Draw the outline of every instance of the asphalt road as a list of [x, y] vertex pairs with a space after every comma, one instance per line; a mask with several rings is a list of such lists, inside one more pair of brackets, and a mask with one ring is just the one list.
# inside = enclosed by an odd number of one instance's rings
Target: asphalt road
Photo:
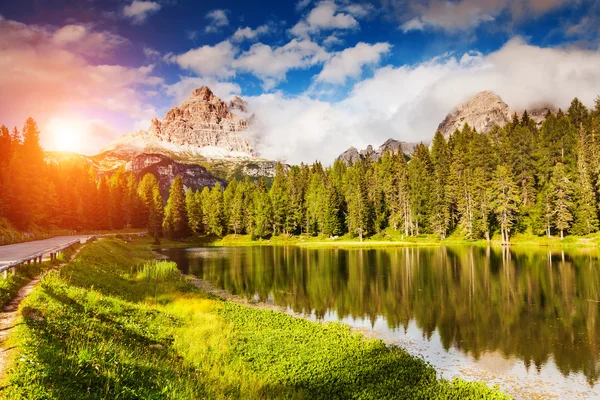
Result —
[[0, 267], [1, 267], [14, 261], [23, 259], [42, 252], [47, 252], [70, 242], [77, 240], [87, 240], [91, 235], [80, 235], [78, 236], [61, 236], [48, 239], [1, 246], [0, 247]]

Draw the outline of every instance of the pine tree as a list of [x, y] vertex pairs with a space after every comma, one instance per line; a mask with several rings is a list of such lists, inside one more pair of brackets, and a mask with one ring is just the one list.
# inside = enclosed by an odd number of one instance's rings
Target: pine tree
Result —
[[244, 219], [244, 200], [246, 195], [245, 190], [246, 186], [242, 183], [236, 184], [234, 195], [232, 200], [230, 209], [229, 226], [230, 230], [236, 235], [240, 234], [245, 226]]
[[285, 223], [285, 231], [292, 234], [300, 233], [304, 218], [304, 187], [301, 174], [299, 167], [292, 167], [289, 172], [286, 184], [287, 211]]
[[273, 184], [269, 192], [272, 207], [273, 227], [274, 234], [278, 234], [283, 233], [286, 229], [286, 217], [288, 213], [287, 206], [287, 194], [286, 189], [287, 183], [287, 179], [285, 171], [281, 163], [277, 163], [275, 173]]
[[398, 200], [399, 184], [399, 170], [400, 166], [399, 155], [386, 152], [382, 157], [380, 161], [380, 178], [383, 194], [383, 199], [386, 209], [386, 216], [387, 218], [386, 225], [397, 231], [401, 225], [400, 210], [401, 205]]
[[260, 238], [267, 236], [272, 226], [271, 222], [272, 220], [272, 210], [270, 198], [264, 180], [261, 179], [257, 184], [253, 195], [254, 213], [253, 217], [254, 225], [254, 236]]
[[306, 207], [307, 211], [305, 216], [306, 220], [306, 232], [314, 234], [323, 233], [324, 221], [323, 205], [324, 191], [323, 174], [321, 168], [314, 168], [314, 170], [310, 176], [310, 181], [305, 196]]
[[256, 226], [255, 219], [255, 207], [254, 203], [256, 184], [250, 181], [251, 180], [247, 177], [244, 182], [244, 190], [245, 194], [243, 197], [243, 213], [244, 228], [247, 234], [255, 235], [254, 231]]
[[526, 207], [535, 200], [534, 180], [535, 172], [534, 167], [535, 163], [534, 156], [534, 139], [533, 134], [528, 127], [518, 126], [512, 130], [509, 135], [510, 145], [510, 163], [517, 175], [517, 179], [520, 183], [521, 200], [521, 204]]
[[209, 214], [206, 216], [208, 233], [218, 236], [222, 236], [224, 228], [223, 194], [223, 192], [220, 183], [216, 183], [214, 187], [211, 189], [207, 208]]
[[95, 213], [95, 228], [102, 230], [106, 230], [110, 229], [110, 215], [109, 211], [110, 197], [110, 190], [107, 177], [102, 177], [104, 178], [100, 178], [98, 185], [98, 197], [97, 208]]
[[388, 215], [385, 199], [385, 194], [383, 188], [381, 168], [381, 160], [377, 161], [379, 162], [371, 163], [367, 169], [366, 175], [368, 198], [372, 208], [372, 217], [373, 219], [372, 224], [374, 232], [379, 232], [387, 227]]
[[175, 178], [169, 192], [169, 196], [165, 210], [163, 225], [163, 229], [168, 238], [179, 239], [186, 237], [189, 233], [189, 228], [188, 217], [186, 207], [186, 197], [182, 177], [178, 175]]
[[518, 212], [518, 207], [520, 200], [518, 189], [511, 170], [503, 164], [497, 167], [493, 177], [489, 195], [491, 202], [490, 204], [500, 224], [502, 244], [505, 245], [510, 243], [510, 230], [514, 223]]
[[567, 115], [571, 123], [571, 125], [577, 129], [587, 125], [589, 121], [588, 119], [589, 115], [588, 111], [584, 104], [577, 98], [574, 98], [571, 103], [569, 108], [567, 111]]
[[155, 239], [156, 243], [163, 234], [162, 227], [162, 221], [164, 220], [164, 216], [163, 199], [158, 185], [154, 185], [152, 191], [152, 200], [148, 224], [148, 228], [151, 234]]
[[581, 126], [580, 131], [578, 151], [577, 172], [577, 179], [574, 186], [576, 203], [575, 207], [574, 216], [573, 233], [580, 235], [584, 235], [589, 234], [598, 230], [598, 210], [596, 206], [596, 201], [588, 169], [586, 157], [586, 150], [587, 144], [583, 126]]
[[9, 204], [9, 194], [11, 191], [11, 182], [8, 174], [8, 170], [13, 154], [13, 147], [12, 138], [8, 129], [5, 125], [0, 126], [0, 218], [7, 216]]
[[366, 178], [366, 162], [361, 161], [356, 163], [347, 170], [346, 177], [346, 181], [344, 185], [346, 189], [345, 197], [348, 208], [346, 223], [350, 234], [359, 236], [362, 243], [363, 237], [372, 233], [372, 206], [369, 201]]
[[210, 195], [211, 191], [209, 187], [205, 185], [199, 195], [200, 199], [197, 203], [201, 205], [202, 223], [204, 233], [209, 233], [209, 215], [211, 211], [210, 206]]
[[418, 235], [426, 231], [428, 225], [431, 207], [431, 190], [432, 168], [428, 147], [421, 143], [416, 146], [414, 157], [408, 165], [409, 191], [410, 214], [412, 218], [411, 228], [415, 227], [413, 234]]
[[552, 236], [552, 229], [556, 212], [553, 198], [554, 188], [551, 182], [549, 180], [539, 192], [537, 198], [536, 207], [534, 215], [534, 224], [533, 228], [535, 233], [544, 234], [549, 238]]
[[553, 170], [551, 178], [551, 183], [553, 190], [553, 199], [555, 211], [555, 226], [560, 233], [561, 241], [564, 237], [564, 231], [569, 229], [573, 220], [573, 216], [571, 211], [573, 207], [572, 196], [573, 195], [571, 182], [568, 178], [563, 164], [557, 163]]
[[441, 133], [437, 131], [434, 137], [431, 152], [431, 158], [433, 166], [433, 189], [431, 205], [432, 205], [430, 223], [432, 232], [436, 234], [442, 239], [446, 237], [450, 218], [449, 201], [447, 190], [448, 179], [450, 172], [450, 152], [446, 141]]
[[489, 222], [491, 201], [490, 196], [490, 191], [488, 185], [489, 178], [483, 168], [477, 167], [473, 174], [473, 188], [474, 202], [475, 206], [474, 209], [473, 230], [476, 237], [484, 237], [489, 243], [490, 239], [490, 224]]
[[162, 225], [164, 216], [163, 207], [163, 200], [160, 193], [159, 184], [156, 178], [153, 174], [147, 173], [139, 183], [137, 192], [145, 210], [145, 215], [147, 219], [147, 227], [150, 235], [154, 237], [157, 242], [162, 235]]
[[343, 224], [343, 214], [341, 208], [341, 202], [342, 195], [338, 191], [331, 176], [328, 176], [324, 188], [323, 197], [324, 195], [323, 204], [323, 234], [330, 236], [336, 236], [342, 234]]
[[191, 231], [195, 233], [200, 233], [202, 226], [202, 206], [197, 201], [198, 198], [193, 190], [190, 187], [186, 192], [186, 210], [187, 210], [189, 226]]
[[13, 183], [11, 197], [10, 216], [12, 221], [20, 228], [26, 228], [45, 220], [48, 216], [44, 209], [44, 184], [45, 169], [44, 154], [39, 142], [40, 132], [36, 123], [32, 118], [28, 118], [23, 129], [23, 142], [19, 145], [18, 132], [15, 127], [16, 133], [13, 137], [13, 144], [16, 143], [15, 154], [9, 166], [9, 175]]
[[229, 233], [230, 224], [230, 220], [232, 211], [233, 202], [238, 183], [238, 182], [234, 177], [227, 185], [223, 193], [223, 233], [224, 235]]

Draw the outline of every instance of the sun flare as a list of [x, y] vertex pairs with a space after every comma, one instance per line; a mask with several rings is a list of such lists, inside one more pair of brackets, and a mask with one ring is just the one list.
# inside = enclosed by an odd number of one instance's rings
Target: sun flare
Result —
[[81, 151], [82, 142], [82, 138], [85, 128], [83, 123], [74, 119], [62, 117], [56, 117], [50, 121], [47, 128], [51, 138], [50, 143], [53, 150], [78, 152]]

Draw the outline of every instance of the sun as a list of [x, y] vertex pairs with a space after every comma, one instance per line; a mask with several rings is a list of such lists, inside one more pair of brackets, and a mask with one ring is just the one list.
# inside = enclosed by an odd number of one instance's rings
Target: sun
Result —
[[55, 117], [49, 121], [47, 128], [49, 135], [49, 146], [54, 150], [76, 152], [80, 152], [82, 147], [83, 142], [82, 138], [85, 133], [85, 127], [83, 123], [73, 118]]

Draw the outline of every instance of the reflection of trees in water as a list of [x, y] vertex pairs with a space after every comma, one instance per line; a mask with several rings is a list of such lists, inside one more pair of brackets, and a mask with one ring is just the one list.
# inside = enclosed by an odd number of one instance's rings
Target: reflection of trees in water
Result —
[[410, 321], [415, 320], [425, 337], [430, 338], [437, 328], [443, 345], [447, 349], [454, 346], [478, 359], [485, 351], [495, 351], [522, 359], [528, 367], [532, 365], [539, 369], [552, 356], [563, 374], [582, 371], [592, 384], [600, 377], [600, 348], [598, 344], [600, 304], [600, 263], [596, 250], [566, 252], [549, 250], [470, 247], [443, 248], [403, 248], [368, 250], [308, 249], [293, 247], [261, 247], [232, 251], [228, 258], [190, 260], [191, 272], [232, 292], [250, 297], [257, 293], [263, 301], [271, 293], [276, 304], [290, 307], [297, 312], [314, 313], [321, 318], [329, 311], [335, 311], [339, 317], [367, 318], [373, 323], [378, 316], [384, 316], [391, 328], [407, 328]]

